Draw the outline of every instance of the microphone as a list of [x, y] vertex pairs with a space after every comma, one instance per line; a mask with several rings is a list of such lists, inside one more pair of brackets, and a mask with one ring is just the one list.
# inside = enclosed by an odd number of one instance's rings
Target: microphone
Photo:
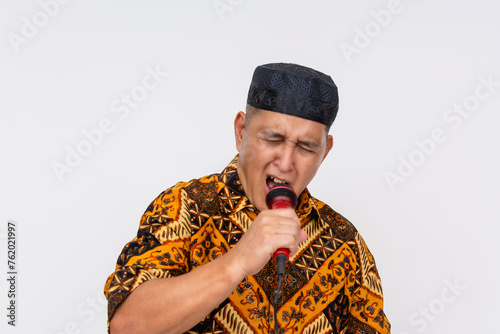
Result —
[[[294, 209], [297, 204], [297, 196], [292, 188], [287, 184], [277, 184], [270, 190], [266, 197], [266, 203], [269, 209], [291, 208]], [[273, 260], [277, 265], [277, 271], [278, 275], [284, 275], [285, 270], [285, 266], [288, 260], [289, 254], [289, 250], [284, 248], [280, 248], [275, 252], [273, 256]]]
[[[270, 190], [266, 197], [266, 203], [269, 209], [291, 208], [294, 209], [298, 203], [297, 196], [291, 187], [287, 184], [277, 184]], [[277, 265], [278, 283], [274, 303], [274, 311], [275, 333], [280, 333], [280, 327], [277, 315], [278, 303], [278, 298], [280, 294], [281, 286], [285, 271], [285, 267], [289, 256], [289, 250], [284, 248], [280, 248], [273, 254], [273, 260]]]

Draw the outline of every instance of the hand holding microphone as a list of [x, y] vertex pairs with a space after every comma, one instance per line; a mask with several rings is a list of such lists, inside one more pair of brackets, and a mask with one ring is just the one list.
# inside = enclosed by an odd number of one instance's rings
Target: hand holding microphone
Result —
[[[300, 230], [300, 223], [299, 219], [293, 210], [297, 202], [297, 197], [291, 187], [282, 183], [271, 188], [266, 197], [267, 205], [271, 210], [264, 210], [260, 212], [239, 241], [229, 252], [235, 260], [235, 270], [241, 271], [244, 276], [253, 275], [257, 273], [268, 263], [270, 254], [279, 265], [281, 274], [284, 274], [284, 269], [290, 253], [297, 251], [298, 244], [307, 239], [307, 233]], [[278, 261], [278, 257], [284, 259]]]

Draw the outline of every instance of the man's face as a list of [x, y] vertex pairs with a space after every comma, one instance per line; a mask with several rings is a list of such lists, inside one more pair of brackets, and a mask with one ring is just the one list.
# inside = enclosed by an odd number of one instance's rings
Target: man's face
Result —
[[325, 133], [325, 126], [320, 123], [293, 116], [265, 110], [261, 110], [252, 117], [250, 122], [246, 125], [246, 113], [239, 112], [235, 120], [235, 128], [236, 146], [239, 153], [239, 160], [237, 171], [244, 190], [251, 203], [260, 211], [267, 208], [265, 198], [271, 187], [277, 182], [287, 182], [298, 195], [303, 191], [315, 175], [319, 167], [333, 145], [333, 138]]

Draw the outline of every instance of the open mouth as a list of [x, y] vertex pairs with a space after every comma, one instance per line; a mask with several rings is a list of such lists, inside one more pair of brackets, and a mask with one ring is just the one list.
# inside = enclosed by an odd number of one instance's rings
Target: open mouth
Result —
[[266, 179], [266, 192], [269, 192], [274, 186], [284, 184], [288, 185], [289, 184], [285, 181], [272, 176], [271, 176]]

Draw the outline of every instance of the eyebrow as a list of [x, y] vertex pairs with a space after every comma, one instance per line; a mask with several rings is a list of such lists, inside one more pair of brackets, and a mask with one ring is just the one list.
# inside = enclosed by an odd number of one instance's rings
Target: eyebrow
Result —
[[264, 135], [268, 137], [278, 138], [284, 138], [284, 135], [280, 133], [270, 129], [263, 129], [259, 131], [259, 135], [260, 134]]
[[[270, 138], [277, 138], [284, 139], [285, 135], [270, 129], [262, 129], [259, 133]], [[305, 146], [309, 148], [314, 149], [320, 147], [321, 145], [315, 141], [311, 140], [298, 140], [296, 144], [298, 145]]]

